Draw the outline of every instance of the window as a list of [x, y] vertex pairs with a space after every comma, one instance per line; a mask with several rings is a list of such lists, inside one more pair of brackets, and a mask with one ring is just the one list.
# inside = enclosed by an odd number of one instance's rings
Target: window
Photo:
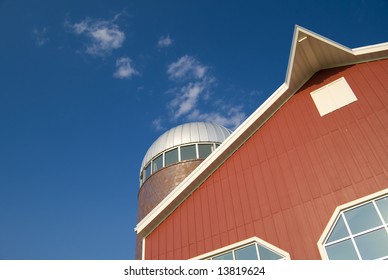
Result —
[[163, 168], [163, 154], [161, 154], [161, 155], [154, 159], [153, 162], [152, 173], [156, 172], [157, 171], [162, 168]]
[[211, 144], [198, 144], [198, 158], [202, 158], [201, 159], [208, 157], [211, 154], [213, 149], [213, 145]]
[[328, 233], [321, 238], [320, 244], [322, 244], [321, 254], [325, 258], [334, 260], [345, 259], [349, 260], [358, 259], [368, 260], [375, 259], [388, 259], [388, 194], [370, 199], [339, 211], [335, 216], [334, 222], [328, 224], [333, 226], [329, 229]]
[[197, 158], [196, 153], [196, 146], [194, 145], [189, 145], [187, 146], [182, 146], [181, 149], [181, 158], [182, 162], [184, 160], [196, 159]]
[[175, 163], [179, 161], [178, 156], [178, 148], [176, 148], [174, 149], [169, 151], [165, 153], [165, 166], [168, 166]]
[[144, 174], [143, 178], [144, 176], [144, 181], [148, 179], [147, 178], [151, 175], [151, 164], [148, 164], [144, 170]]
[[248, 239], [208, 253], [197, 257], [194, 259], [220, 260], [280, 260], [289, 259], [289, 254], [286, 252], [256, 237], [253, 237]]
[[312, 92], [311, 93], [312, 98], [318, 110], [320, 115], [323, 116], [334, 111], [343, 107], [357, 100], [357, 98], [350, 87], [346, 81], [343, 77], [319, 89]]

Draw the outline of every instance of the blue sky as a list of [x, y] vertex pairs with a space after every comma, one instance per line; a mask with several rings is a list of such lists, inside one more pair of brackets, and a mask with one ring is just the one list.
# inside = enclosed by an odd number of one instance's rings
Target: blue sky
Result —
[[134, 259], [136, 216], [139, 168], [143, 157], [151, 143], [165, 130], [188, 121], [213, 121], [234, 129], [284, 82], [295, 23], [351, 48], [388, 41], [388, 4], [387, 0], [365, 1], [276, 1], [126, 1], [122, 0], [80, 1], [41, 1], [0, 0], [0, 159], [0, 259]]

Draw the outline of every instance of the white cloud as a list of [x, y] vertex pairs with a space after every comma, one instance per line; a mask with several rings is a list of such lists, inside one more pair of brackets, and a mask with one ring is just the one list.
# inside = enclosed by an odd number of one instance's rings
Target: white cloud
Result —
[[35, 42], [37, 46], [42, 46], [46, 44], [49, 40], [47, 36], [47, 28], [45, 27], [41, 29], [35, 28], [32, 30], [32, 34], [33, 34], [35, 38]]
[[120, 30], [119, 26], [114, 23], [114, 19], [109, 21], [107, 20], [95, 20], [87, 18], [80, 22], [72, 24], [66, 22], [66, 26], [68, 26], [74, 33], [78, 35], [82, 35], [88, 38], [88, 42], [86, 45], [86, 53], [91, 55], [104, 56], [110, 54], [114, 50], [119, 48], [123, 45], [125, 38], [125, 33]]
[[231, 128], [233, 130], [237, 128], [246, 118], [246, 114], [242, 110], [241, 106], [232, 107], [234, 106], [227, 106], [227, 110], [222, 110], [222, 112], [209, 112], [211, 113], [202, 112], [198, 109], [193, 111], [187, 116], [187, 120], [192, 121], [200, 121], [211, 122], [227, 127]]
[[196, 107], [201, 94], [203, 93], [206, 87], [205, 83], [198, 82], [196, 83], [190, 83], [182, 88], [176, 97], [172, 100], [170, 104], [173, 114], [174, 120], [182, 116], [187, 114]]
[[168, 34], [167, 36], [161, 37], [158, 42], [158, 47], [160, 48], [167, 47], [171, 45], [172, 45], [173, 41]]
[[207, 67], [200, 64], [194, 57], [187, 55], [185, 55], [175, 62], [170, 64], [168, 67], [167, 73], [169, 77], [169, 79], [174, 80], [183, 80], [196, 79], [200, 79], [204, 78], [207, 71]]
[[[227, 103], [223, 101], [212, 92], [216, 84], [216, 79], [209, 73], [208, 68], [193, 57], [188, 55], [185, 55], [169, 65], [167, 71], [168, 78], [178, 85], [169, 91], [176, 95], [168, 104], [169, 112], [169, 118], [165, 121], [175, 122], [179, 119], [186, 121], [203, 121], [216, 123], [234, 129], [242, 123], [246, 117], [242, 106]], [[162, 126], [160, 117], [158, 121], [153, 123], [154, 127]]]
[[155, 130], [160, 131], [165, 129], [163, 125], [163, 121], [162, 118], [158, 117], [160, 118], [155, 119], [152, 123], [152, 126]]
[[133, 75], [137, 75], [139, 74], [138, 71], [136, 71], [132, 64], [132, 60], [130, 58], [126, 57], [122, 57], [116, 60], [116, 68], [117, 68], [113, 75], [115, 77], [121, 79], [128, 79], [132, 77]]

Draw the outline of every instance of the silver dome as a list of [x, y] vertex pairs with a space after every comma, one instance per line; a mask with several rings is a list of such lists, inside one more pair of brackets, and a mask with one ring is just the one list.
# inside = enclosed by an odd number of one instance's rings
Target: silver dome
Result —
[[141, 172], [146, 165], [157, 155], [164, 151], [168, 150], [176, 146], [193, 143], [206, 142], [211, 142], [220, 143], [224, 141], [232, 132], [232, 131], [222, 126], [216, 124], [204, 122], [194, 122], [180, 125], [171, 129], [167, 131], [158, 138], [151, 146], [148, 150], [143, 159], [140, 171]]

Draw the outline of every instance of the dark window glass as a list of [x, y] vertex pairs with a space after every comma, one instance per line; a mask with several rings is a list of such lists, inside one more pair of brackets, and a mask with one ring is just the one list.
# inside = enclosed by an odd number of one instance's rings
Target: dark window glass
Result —
[[342, 241], [338, 243], [336, 243], [332, 245], [327, 246], [326, 249], [329, 259], [334, 260], [356, 260], [359, 258], [358, 257], [352, 242], [349, 238], [348, 240]]
[[345, 212], [344, 214], [350, 229], [353, 234], [359, 233], [363, 231], [371, 229], [383, 224], [377, 213], [376, 209], [372, 203], [369, 203], [364, 205], [354, 208]]
[[199, 158], [205, 158], [211, 154], [212, 152], [213, 145], [211, 144], [199, 144], [198, 147]]
[[173, 149], [165, 153], [165, 166], [168, 166], [177, 162], [178, 162], [178, 148]]
[[259, 251], [260, 259], [263, 260], [278, 260], [283, 258], [284, 257], [264, 247], [259, 245]]
[[144, 171], [144, 178], [143, 182], [144, 181], [151, 175], [151, 164], [148, 164], [148, 167], [147, 165]]
[[223, 254], [213, 258], [213, 260], [233, 260], [233, 256], [232, 252], [228, 252], [228, 253]]
[[255, 244], [252, 244], [252, 245], [239, 249], [238, 248], [235, 252], [235, 259], [238, 260], [258, 260], [258, 258]]
[[376, 201], [376, 203], [378, 207], [380, 212], [383, 217], [385, 223], [388, 223], [388, 197], [384, 197]]
[[345, 237], [349, 236], [349, 234], [343, 219], [342, 215], [340, 215], [340, 217], [337, 222], [334, 228], [331, 233], [329, 238], [327, 242], [331, 242]]
[[182, 162], [184, 160], [196, 159], [196, 150], [195, 145], [188, 145], [190, 146], [185, 146], [181, 147], [181, 158]]
[[360, 253], [362, 259], [367, 260], [377, 259], [383, 257], [388, 257], [388, 234], [385, 228], [381, 228], [381, 229], [361, 235], [362, 236], [355, 237], [355, 241]]
[[161, 155], [159, 156], [153, 160], [153, 165], [152, 172], [154, 173], [163, 167], [163, 155]]

